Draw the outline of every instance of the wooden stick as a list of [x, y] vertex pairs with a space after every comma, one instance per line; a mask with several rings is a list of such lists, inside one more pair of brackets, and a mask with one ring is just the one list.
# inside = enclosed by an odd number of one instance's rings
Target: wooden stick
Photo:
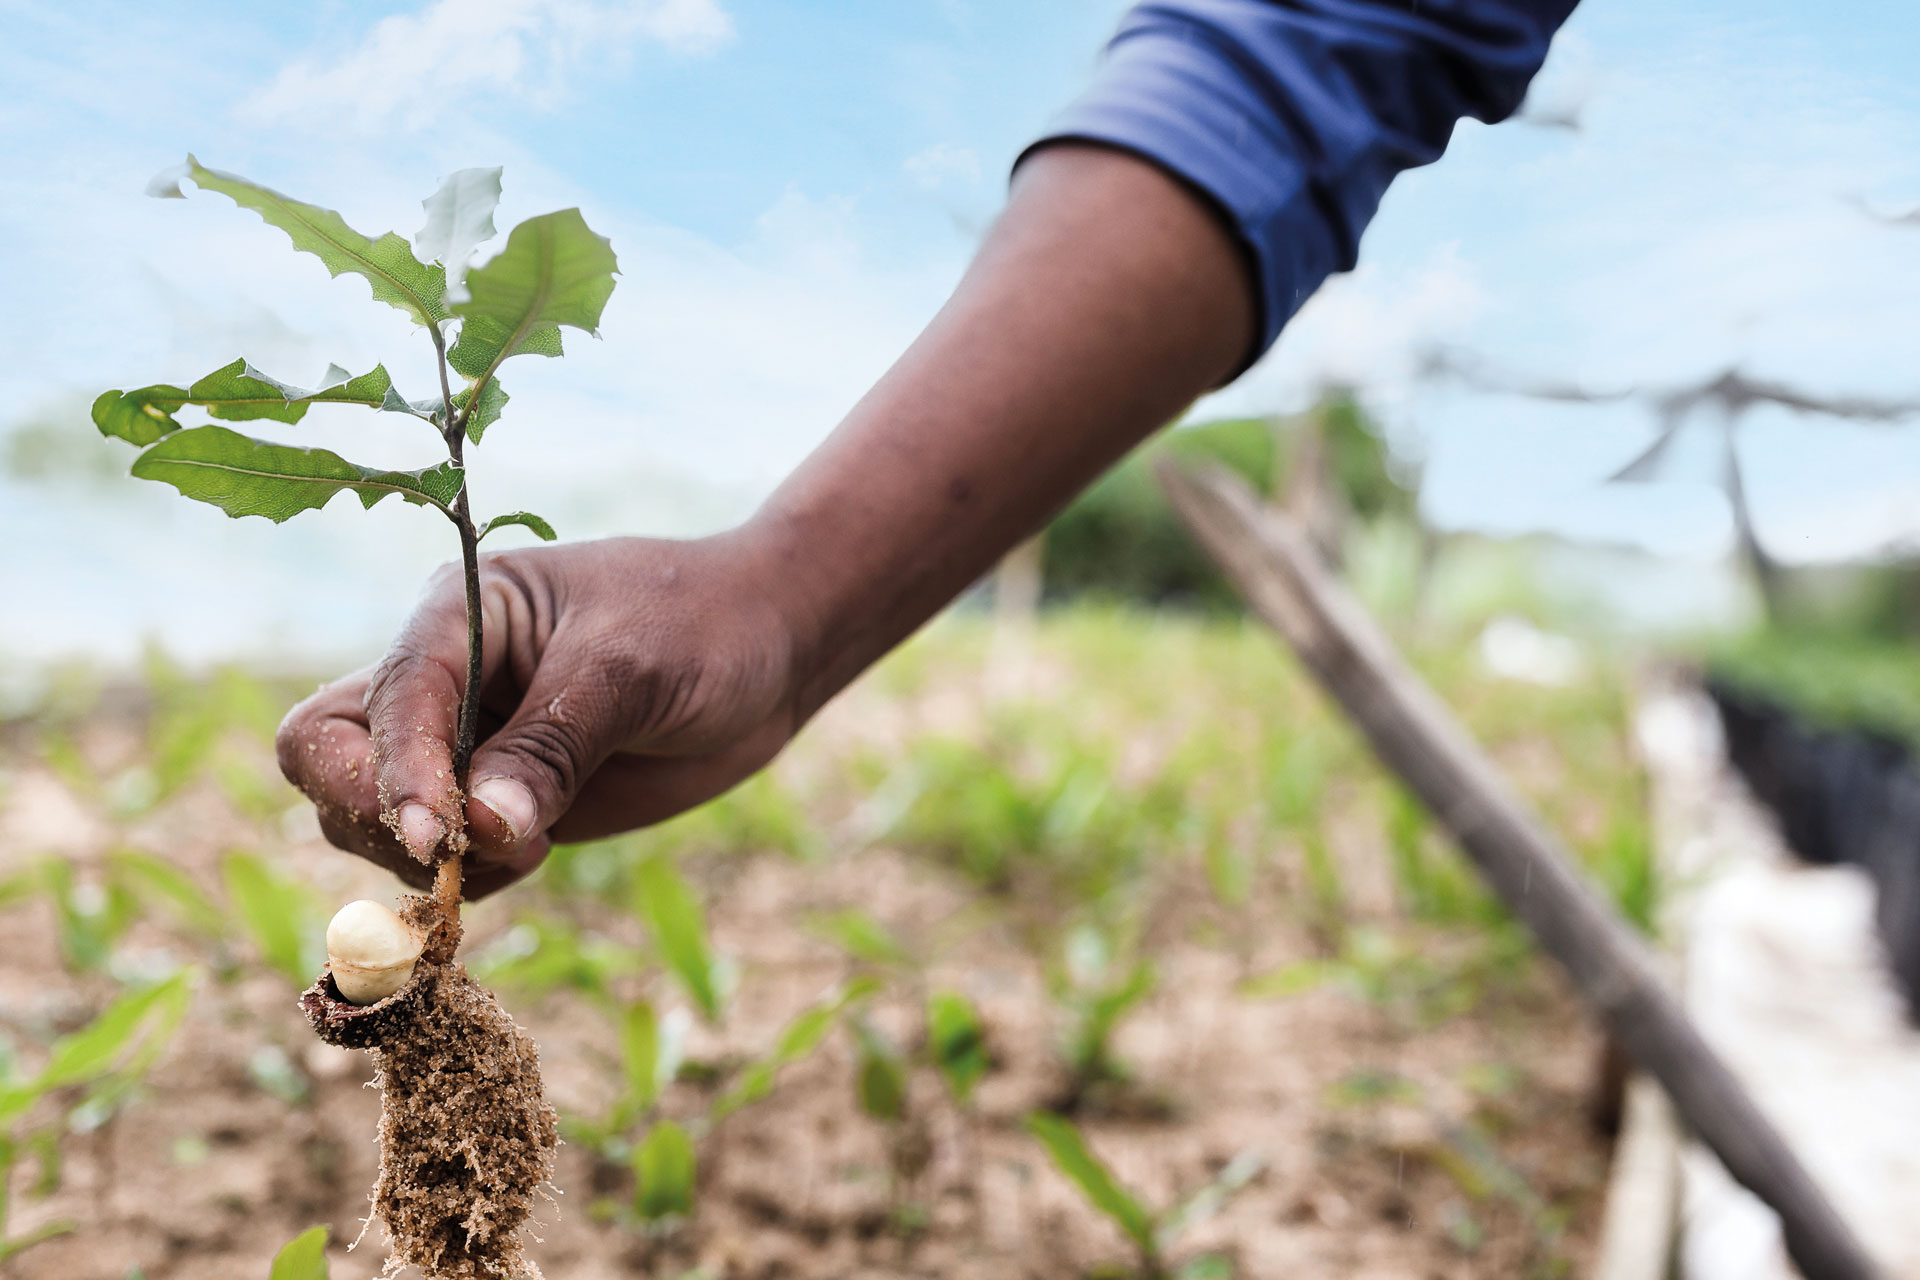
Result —
[[1646, 946], [1577, 871], [1570, 855], [1543, 827], [1431, 690], [1404, 664], [1386, 637], [1278, 513], [1264, 509], [1240, 478], [1218, 467], [1190, 473], [1163, 461], [1157, 474], [1177, 513], [1259, 616], [1285, 638], [1325, 689], [1363, 731], [1376, 753], [1426, 805], [1547, 952], [1566, 969], [1584, 999], [1638, 1064], [1661, 1082], [1681, 1118], [1739, 1180], [1779, 1214], [1789, 1252], [1807, 1280], [1873, 1280], [1881, 1273], [1740, 1083], [1702, 1038], [1662, 979]]

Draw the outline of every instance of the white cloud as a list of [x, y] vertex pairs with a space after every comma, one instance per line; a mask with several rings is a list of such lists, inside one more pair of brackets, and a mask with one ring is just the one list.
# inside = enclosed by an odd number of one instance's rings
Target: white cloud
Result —
[[903, 171], [916, 185], [925, 190], [936, 190], [952, 182], [970, 186], [977, 184], [981, 177], [981, 165], [977, 153], [971, 148], [948, 142], [940, 142], [909, 157], [903, 163]]
[[365, 129], [393, 121], [418, 126], [481, 90], [542, 102], [558, 97], [572, 74], [595, 58], [618, 58], [636, 42], [649, 41], [683, 54], [706, 54], [728, 43], [735, 33], [731, 17], [715, 0], [436, 0], [420, 12], [383, 18], [353, 53], [334, 65], [308, 59], [290, 64], [244, 109], [273, 120], [317, 112], [345, 113]]

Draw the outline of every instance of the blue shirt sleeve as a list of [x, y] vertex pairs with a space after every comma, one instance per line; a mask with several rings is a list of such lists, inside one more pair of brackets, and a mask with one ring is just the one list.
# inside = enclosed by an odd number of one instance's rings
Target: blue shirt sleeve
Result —
[[1248, 254], [1260, 310], [1258, 356], [1328, 274], [1353, 268], [1362, 232], [1396, 173], [1437, 160], [1461, 116], [1494, 122], [1514, 112], [1575, 0], [1160, 0], [1135, 6], [1123, 20], [1094, 83], [1027, 152], [1061, 140], [1090, 140], [1134, 152], [1165, 168], [1212, 200]]

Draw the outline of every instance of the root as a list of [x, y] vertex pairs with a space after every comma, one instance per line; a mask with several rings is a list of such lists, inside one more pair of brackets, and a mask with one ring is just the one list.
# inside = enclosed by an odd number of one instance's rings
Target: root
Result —
[[[381, 1166], [373, 1194], [374, 1213], [386, 1226], [392, 1250], [387, 1275], [413, 1264], [430, 1280], [511, 1280], [534, 1272], [521, 1242], [537, 1197], [551, 1179], [557, 1137], [554, 1112], [545, 1100], [535, 1045], [497, 1002], [458, 965], [421, 960], [411, 981], [387, 1000], [360, 1009], [339, 1000], [328, 976], [303, 996], [302, 1005], [324, 1040], [367, 1048], [377, 1064], [375, 1082], [382, 1091]], [[414, 899], [408, 909], [434, 912], [432, 899]]]

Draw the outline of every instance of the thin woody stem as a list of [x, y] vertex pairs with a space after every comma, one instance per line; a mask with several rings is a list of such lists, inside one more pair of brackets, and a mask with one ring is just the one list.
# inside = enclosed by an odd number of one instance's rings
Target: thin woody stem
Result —
[[[464, 472], [462, 482], [452, 507], [461, 544], [468, 638], [466, 671], [453, 751], [454, 782], [463, 799], [468, 791], [470, 767], [476, 741], [483, 654], [483, 626], [477, 553], [478, 537], [471, 513], [463, 459], [466, 412], [454, 412], [444, 339], [437, 326], [429, 326], [436, 352], [443, 395], [443, 433], [450, 461]], [[461, 891], [463, 840], [452, 845], [436, 876], [434, 895], [450, 920], [457, 920]]]

